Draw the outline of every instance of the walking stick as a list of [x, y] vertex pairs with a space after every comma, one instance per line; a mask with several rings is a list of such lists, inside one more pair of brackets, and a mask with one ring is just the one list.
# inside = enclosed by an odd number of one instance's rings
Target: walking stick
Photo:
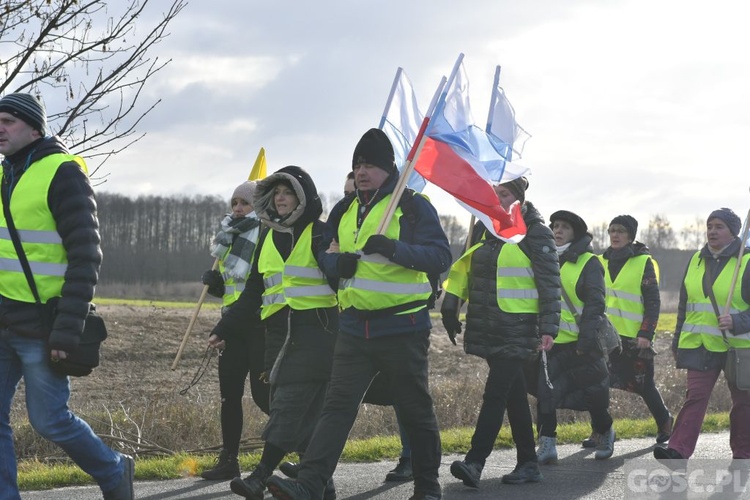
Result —
[[[199, 298], [192, 316], [186, 331], [184, 335], [174, 360], [171, 366], [172, 371], [176, 370], [177, 365], [181, 357], [189, 336], [193, 328], [196, 321], [202, 305], [206, 297], [208, 290], [208, 285], [204, 285], [203, 289]], [[218, 268], [219, 260], [217, 257], [212, 266], [211, 270], [215, 270]]]

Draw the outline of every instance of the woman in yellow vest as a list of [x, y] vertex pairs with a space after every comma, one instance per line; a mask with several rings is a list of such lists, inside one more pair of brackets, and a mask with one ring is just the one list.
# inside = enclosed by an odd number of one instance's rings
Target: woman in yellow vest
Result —
[[[270, 387], [259, 377], [263, 371], [264, 330], [258, 314], [246, 326], [246, 335], [233, 338], [224, 346], [218, 360], [219, 384], [221, 397], [220, 420], [222, 436], [222, 449], [214, 467], [201, 473], [201, 477], [208, 480], [229, 480], [240, 475], [238, 456], [243, 424], [243, 413], [242, 400], [245, 389], [245, 382], [249, 373], [251, 392], [254, 402], [265, 414], [269, 413]], [[222, 219], [220, 228], [211, 244], [211, 255], [219, 259], [218, 270], [205, 271], [201, 280], [208, 286], [208, 293], [223, 300], [222, 314], [226, 313], [235, 303], [243, 290], [250, 271], [260, 231], [260, 221], [256, 216], [252, 202], [256, 186], [255, 181], [245, 181], [235, 189], [230, 199], [231, 212]]]
[[[638, 224], [637, 220], [629, 215], [620, 215], [611, 220], [608, 230], [611, 245], [602, 255], [605, 273], [607, 315], [622, 339], [622, 351], [613, 351], [609, 357], [610, 383], [612, 387], [639, 394], [645, 402], [657, 425], [656, 443], [663, 443], [669, 439], [674, 419], [666, 407], [654, 381], [654, 353], [652, 343], [660, 311], [660, 296], [656, 263], [645, 245], [635, 240]], [[594, 432], [591, 437], [583, 443], [584, 447], [596, 446], [600, 437]]]
[[560, 265], [561, 284], [568, 299], [561, 302], [560, 328], [554, 344], [548, 355], [548, 372], [553, 388], [548, 389], [545, 378], [541, 377], [537, 389], [537, 427], [539, 436], [538, 461], [542, 464], [557, 463], [556, 434], [557, 421], [556, 408], [563, 408], [590, 412], [592, 429], [602, 436], [594, 457], [599, 460], [610, 458], [614, 450], [615, 433], [612, 425], [613, 421], [609, 413], [609, 379], [606, 358], [597, 338], [597, 332], [605, 316], [605, 295], [604, 272], [601, 261], [593, 254], [592, 237], [584, 220], [576, 214], [562, 209], [551, 215], [550, 220]]
[[443, 323], [451, 339], [462, 330], [458, 317], [458, 299], [467, 301], [466, 328], [463, 345], [465, 352], [485, 359], [489, 367], [483, 398], [470, 448], [464, 459], [453, 462], [450, 469], [452, 475], [469, 487], [478, 488], [485, 461], [492, 451], [503, 421], [506, 410], [517, 450], [517, 465], [512, 472], [502, 477], [502, 483], [517, 484], [542, 481], [542, 475], [538, 466], [531, 413], [528, 401], [524, 365], [537, 357], [539, 349], [550, 350], [558, 332], [560, 313], [560, 274], [554, 239], [541, 214], [524, 196], [529, 182], [523, 177], [494, 187], [504, 209], [508, 211], [514, 202], [520, 202], [527, 233], [519, 244], [506, 243], [485, 231], [480, 231], [479, 241], [454, 263], [444, 286], [445, 295], [441, 309]]
[[[730, 209], [722, 208], [712, 212], [707, 219], [706, 233], [707, 243], [700, 251], [696, 252], [688, 265], [680, 292], [676, 327], [672, 346], [677, 368], [687, 369], [687, 393], [685, 401], [677, 417], [668, 448], [656, 447], [653, 455], [658, 459], [689, 459], [693, 454], [707, 409], [711, 393], [725, 364], [727, 347], [721, 330], [725, 332], [729, 345], [737, 349], [750, 347], [750, 251], [746, 247], [738, 264], [737, 258], [745, 242], [738, 237], [741, 225], [739, 217]], [[750, 393], [728, 384], [732, 401], [730, 416], [730, 446], [733, 459], [750, 459]], [[730, 289], [735, 268], [739, 264], [739, 272], [734, 289]], [[732, 297], [729, 315], [723, 312], [730, 295]]]
[[[329, 380], [335, 341], [338, 330], [338, 313], [336, 295], [319, 266], [317, 255], [326, 251], [332, 241], [330, 230], [319, 218], [322, 213], [322, 204], [315, 185], [307, 172], [297, 166], [287, 166], [258, 182], [254, 199], [254, 205], [259, 218], [269, 229], [261, 233], [249, 278], [237, 302], [223, 317], [213, 332], [210, 340], [217, 343], [226, 338], [244, 334], [247, 319], [258, 309], [266, 328], [265, 370], [271, 386], [270, 417], [262, 435], [265, 443], [260, 462], [253, 472], [244, 479], [237, 477], [230, 482], [231, 491], [246, 498], [263, 498], [267, 480], [286, 454], [291, 452], [304, 453], [320, 413]], [[336, 498], [333, 482], [329, 481], [323, 498]]]

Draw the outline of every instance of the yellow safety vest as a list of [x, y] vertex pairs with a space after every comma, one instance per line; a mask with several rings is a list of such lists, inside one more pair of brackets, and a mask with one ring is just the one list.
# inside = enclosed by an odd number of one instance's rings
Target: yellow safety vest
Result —
[[[223, 306], [226, 307], [231, 306], [239, 297], [244, 290], [246, 281], [239, 281], [233, 276], [227, 274], [225, 271], [224, 259], [219, 260], [219, 271], [221, 274], [224, 281], [224, 285]], [[227, 254], [228, 254], [231, 249], [227, 249]]]
[[312, 222], [303, 231], [286, 261], [282, 258], [273, 241], [273, 231], [269, 232], [263, 243], [258, 259], [258, 268], [263, 277], [265, 289], [262, 298], [261, 319], [266, 319], [287, 305], [294, 310], [305, 310], [332, 307], [336, 305], [336, 297], [310, 249], [312, 238]]
[[[58, 153], [47, 156], [33, 163], [20, 178], [13, 191], [10, 200], [10, 211], [31, 269], [41, 302], [45, 303], [51, 298], [60, 296], [68, 263], [67, 255], [47, 201], [50, 185], [58, 169], [63, 163], [72, 161], [76, 162], [84, 173], [88, 174], [86, 164], [82, 158], [74, 155]], [[11, 239], [3, 210], [0, 214], [0, 294], [17, 301], [33, 303], [35, 299], [26, 278]]]
[[639, 255], [628, 259], [617, 276], [613, 283], [608, 267], [608, 259], [601, 256], [605, 272], [606, 297], [607, 315], [619, 335], [624, 337], [635, 338], [643, 322], [644, 308], [641, 292], [641, 285], [647, 260], [654, 260], [648, 255]]
[[[340, 307], [344, 309], [353, 307], [359, 310], [374, 311], [405, 305], [417, 301], [424, 301], [424, 304], [394, 314], [409, 314], [426, 308], [426, 303], [433, 291], [426, 273], [406, 268], [393, 262], [379, 254], [361, 255], [355, 274], [352, 278], [340, 280], [338, 295]], [[357, 213], [359, 209], [359, 201], [355, 199], [343, 215], [339, 224], [338, 235], [341, 252], [361, 253], [362, 248], [370, 236], [376, 234], [378, 226], [383, 217], [391, 195], [387, 195], [373, 206], [357, 232]], [[384, 234], [391, 239], [398, 240], [400, 236], [400, 225], [399, 220], [404, 213], [398, 206]]]
[[[498, 254], [497, 265], [497, 288], [496, 292], [498, 305], [502, 311], [512, 313], [539, 313], [538, 293], [530, 260], [516, 244], [503, 244]], [[464, 300], [468, 300], [469, 292], [469, 279], [472, 253], [484, 244], [480, 242], [473, 246], [452, 265], [447, 278], [443, 286], [445, 291], [455, 295]]]
[[[718, 319], [709, 297], [705, 296], [702, 283], [706, 268], [705, 259], [700, 259], [700, 252], [696, 252], [691, 260], [683, 283], [687, 294], [686, 315], [680, 334], [678, 347], [682, 349], [694, 349], [702, 345], [708, 350], [714, 352], [725, 352], [727, 348], [724, 342], [722, 334], [718, 326]], [[737, 258], [732, 256], [717, 277], [712, 287], [719, 311], [723, 311], [726, 303]], [[730, 308], [730, 313], [735, 314], [745, 311], [750, 307], [742, 298], [742, 281], [737, 279]], [[750, 348], [750, 331], [736, 336], [727, 331], [727, 338], [731, 346], [738, 348]], [[750, 253], [742, 257], [739, 277], [743, 275], [750, 259]]]
[[[586, 264], [595, 254], [587, 252], [580, 255], [576, 262], [565, 261], [560, 268], [561, 282], [562, 286], [571, 302], [580, 316], [583, 310], [583, 302], [576, 293], [576, 286]], [[577, 342], [580, 333], [579, 326], [576, 322], [574, 314], [570, 309], [566, 301], [562, 299], [561, 304], [561, 316], [558, 334], [555, 340], [555, 344], [563, 344]]]

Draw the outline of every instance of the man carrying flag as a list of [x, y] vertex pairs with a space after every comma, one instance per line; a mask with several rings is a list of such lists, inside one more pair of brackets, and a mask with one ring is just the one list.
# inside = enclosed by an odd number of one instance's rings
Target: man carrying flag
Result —
[[378, 371], [386, 376], [411, 446], [414, 483], [414, 499], [440, 499], [441, 495], [438, 473], [441, 456], [440, 436], [428, 385], [428, 352], [431, 324], [427, 304], [432, 292], [427, 274], [439, 274], [448, 269], [451, 261], [450, 247], [436, 211], [426, 198], [412, 192], [404, 193], [394, 216], [385, 225], [384, 234], [376, 234], [398, 181], [392, 145], [382, 130], [372, 129], [365, 133], [355, 148], [352, 163], [357, 189], [355, 200], [345, 198], [332, 209], [328, 220], [342, 253], [327, 253], [322, 258], [322, 266], [327, 275], [341, 279], [338, 294], [341, 313], [330, 384], [320, 419], [300, 466], [297, 481], [274, 476], [266, 483], [274, 497], [282, 499], [320, 498], [326, 483], [333, 474], [366, 390]]

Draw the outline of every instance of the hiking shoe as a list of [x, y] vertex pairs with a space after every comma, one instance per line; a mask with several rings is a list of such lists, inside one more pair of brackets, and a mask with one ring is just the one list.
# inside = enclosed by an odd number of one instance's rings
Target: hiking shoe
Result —
[[653, 457], [663, 465], [673, 471], [680, 470], [685, 470], [687, 465], [687, 460], [676, 450], [666, 447], [654, 447]]
[[558, 455], [556, 447], [556, 437], [540, 436], [539, 441], [539, 447], [536, 452], [539, 465], [556, 464], [558, 461]]
[[289, 478], [296, 479], [298, 475], [300, 466], [298, 464], [290, 462], [282, 462], [278, 467], [279, 471]]
[[511, 473], [502, 476], [501, 481], [506, 484], [520, 484], [532, 482], [537, 482], [542, 481], [543, 477], [539, 469], [537, 462], [533, 462], [529, 461], [522, 464], [518, 464]]
[[478, 488], [483, 466], [476, 462], [469, 462], [464, 460], [462, 461], [454, 461], [451, 466], [450, 469], [451, 474], [456, 478], [462, 480], [464, 485], [473, 488]]
[[271, 476], [268, 480], [266, 485], [273, 497], [282, 500], [311, 500], [313, 497], [312, 493], [304, 486], [295, 480], [282, 478], [277, 476]]
[[616, 436], [614, 428], [610, 426], [610, 429], [606, 432], [601, 435], [601, 439], [596, 449], [595, 455], [595, 459], [600, 460], [609, 459], [613, 455], [614, 449], [614, 445]]
[[410, 457], [401, 457], [395, 468], [388, 472], [385, 478], [385, 481], [390, 482], [397, 482], [412, 481], [413, 477], [412, 466]]
[[229, 480], [240, 476], [240, 470], [237, 456], [230, 456], [226, 450], [222, 450], [214, 465], [211, 469], [206, 470], [201, 473], [201, 478], [208, 480]]
[[659, 427], [656, 438], [656, 442], [660, 444], [667, 442], [670, 439], [674, 423], [674, 418], [671, 414], [668, 419]]
[[121, 454], [121, 460], [124, 466], [124, 468], [120, 482], [114, 489], [104, 492], [103, 493], [103, 500], [133, 500], [134, 498], [133, 486], [134, 474], [134, 462], [133, 458], [127, 455]]
[[430, 493], [415, 492], [409, 499], [410, 500], [439, 500], [441, 499], [441, 495]]
[[259, 463], [253, 472], [244, 479], [237, 477], [230, 482], [230, 487], [231, 491], [248, 499], [263, 500], [267, 479], [271, 476], [271, 472], [265, 464]]
[[592, 431], [591, 435], [586, 439], [582, 443], [582, 447], [587, 448], [596, 448], [601, 440], [601, 434], [594, 431]]

